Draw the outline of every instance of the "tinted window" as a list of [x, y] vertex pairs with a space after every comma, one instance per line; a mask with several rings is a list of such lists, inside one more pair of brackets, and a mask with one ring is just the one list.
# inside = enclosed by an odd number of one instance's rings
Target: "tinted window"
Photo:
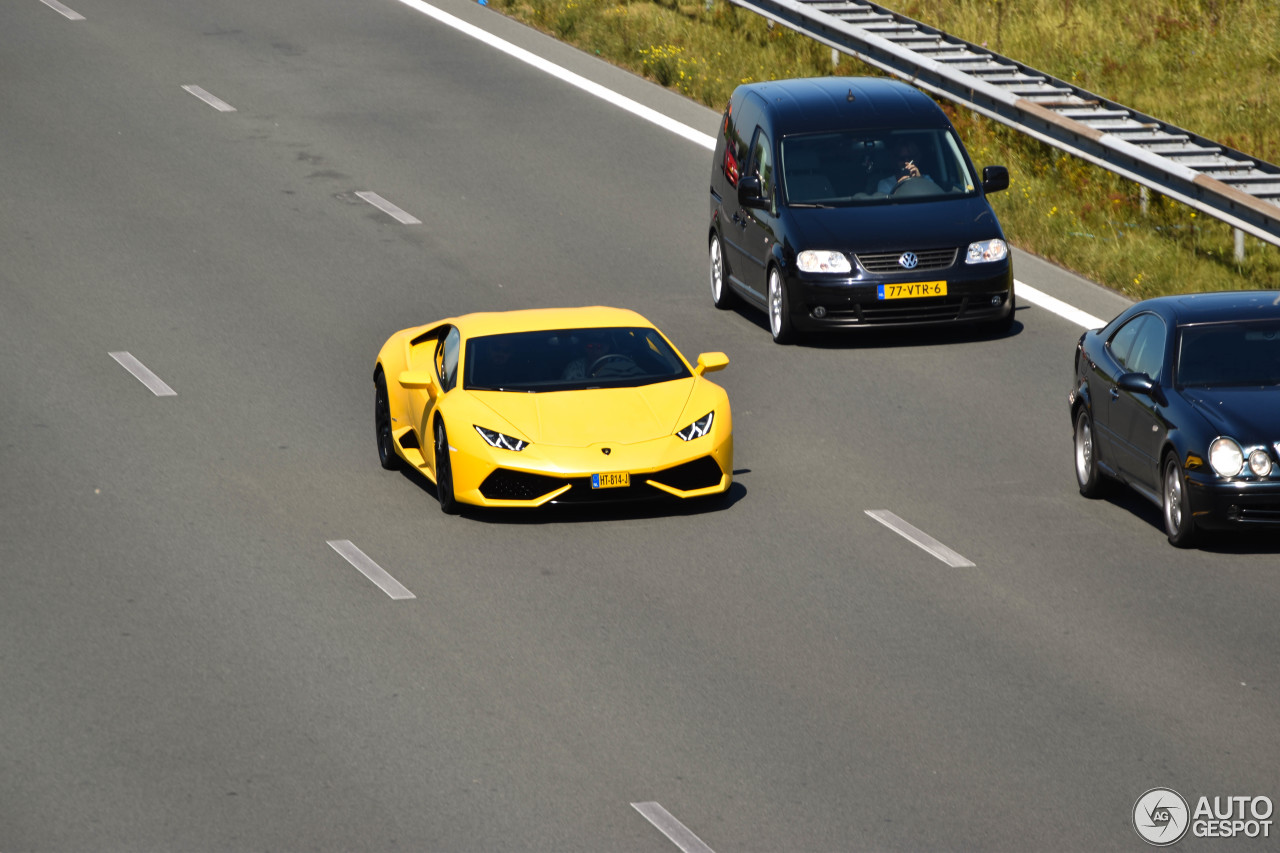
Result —
[[1145, 374], [1153, 379], [1158, 379], [1163, 359], [1166, 337], [1166, 331], [1163, 321], [1155, 315], [1147, 314], [1134, 321], [1139, 327], [1129, 354], [1123, 363], [1128, 371]]
[[1112, 356], [1122, 367], [1126, 366], [1141, 326], [1148, 315], [1144, 314], [1130, 320], [1113, 335], [1107, 346]]
[[601, 387], [631, 387], [689, 377], [690, 372], [665, 339], [652, 328], [638, 327], [551, 330], [476, 337], [468, 340], [466, 346], [466, 374], [464, 385], [467, 389], [525, 392], [545, 392]]
[[953, 132], [948, 129], [901, 131], [875, 130], [853, 130], [784, 136], [781, 141], [781, 166], [783, 190], [787, 204], [845, 205], [870, 204], [973, 195], [976, 191], [977, 181]]
[[1260, 321], [1181, 327], [1175, 381], [1182, 386], [1280, 386], [1280, 321]]
[[460, 349], [460, 334], [456, 327], [451, 327], [446, 335], [442, 338], [437, 346], [435, 357], [437, 371], [440, 381], [442, 390], [447, 391], [452, 389], [456, 383]]

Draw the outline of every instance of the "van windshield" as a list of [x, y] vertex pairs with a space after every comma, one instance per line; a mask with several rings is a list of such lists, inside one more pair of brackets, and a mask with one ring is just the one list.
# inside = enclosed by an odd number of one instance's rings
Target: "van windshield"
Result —
[[781, 173], [785, 203], [791, 206], [836, 206], [878, 204], [968, 196], [975, 194], [977, 181], [953, 132], [947, 129], [915, 129], [903, 131], [838, 131], [786, 136], [781, 141]]

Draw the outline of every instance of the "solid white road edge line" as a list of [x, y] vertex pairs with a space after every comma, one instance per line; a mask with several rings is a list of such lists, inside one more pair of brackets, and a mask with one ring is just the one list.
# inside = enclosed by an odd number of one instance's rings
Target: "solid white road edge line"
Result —
[[405, 225], [423, 224], [419, 220], [375, 193], [367, 191], [359, 191], [354, 194]]
[[973, 567], [975, 564], [887, 510], [865, 510], [866, 514], [952, 567]]
[[220, 112], [233, 112], [237, 109], [198, 86], [194, 85], [183, 85], [182, 88], [189, 93], [195, 96]]
[[1081, 326], [1086, 330], [1099, 328], [1105, 325], [1106, 321], [1087, 313], [1020, 281], [1015, 280], [1015, 292], [1017, 297], [1047, 310]]
[[715, 853], [707, 845], [659, 804], [655, 802], [631, 803], [636, 810], [665, 835], [684, 853]]
[[388, 595], [392, 600], [415, 599], [417, 597], [348, 540], [335, 540], [326, 542], [334, 550]]
[[109, 352], [110, 356], [153, 392], [157, 396], [176, 396], [176, 392], [136, 358], [128, 352], [122, 351]]
[[56, 0], [41, 0], [45, 5], [57, 11], [65, 17], [73, 21], [85, 20], [84, 16], [69, 8]]
[[439, 9], [419, 0], [397, 0], [403, 4], [438, 21], [584, 91], [710, 150], [714, 150], [715, 138], [602, 86]]
[[[419, 0], [396, 0], [415, 10], [601, 99], [710, 150], [714, 150], [715, 138], [660, 113], [489, 33], [450, 14]], [[1101, 327], [1105, 322], [1021, 282], [1015, 281], [1015, 291], [1018, 297], [1089, 329]]]

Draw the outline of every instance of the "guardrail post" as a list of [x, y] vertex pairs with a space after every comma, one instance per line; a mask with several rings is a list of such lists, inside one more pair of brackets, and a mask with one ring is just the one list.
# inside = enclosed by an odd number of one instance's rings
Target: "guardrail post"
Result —
[[1238, 263], [1243, 263], [1245, 259], [1245, 235], [1242, 229], [1236, 228], [1234, 231], [1235, 255], [1235, 261]]

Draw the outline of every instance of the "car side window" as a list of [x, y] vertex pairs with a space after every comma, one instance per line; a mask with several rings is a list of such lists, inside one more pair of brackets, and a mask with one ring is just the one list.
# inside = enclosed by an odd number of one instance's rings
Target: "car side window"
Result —
[[1111, 355], [1122, 367], [1126, 366], [1140, 327], [1148, 315], [1144, 314], [1130, 320], [1115, 333], [1107, 344], [1107, 348]]
[[1162, 319], [1149, 313], [1140, 328], [1126, 366], [1131, 371], [1144, 374], [1153, 379], [1159, 379], [1167, 336], [1167, 331]]
[[759, 177], [763, 195], [770, 200], [774, 197], [773, 186], [773, 164], [772, 151], [769, 139], [763, 130], [757, 129], [755, 140], [752, 147], [752, 152], [749, 170], [749, 174]]
[[1158, 379], [1163, 360], [1167, 331], [1162, 320], [1153, 314], [1145, 313], [1132, 319], [1119, 329], [1108, 344], [1109, 350], [1118, 363], [1128, 372], [1143, 373], [1154, 379]]
[[435, 364], [442, 391], [452, 390], [456, 383], [460, 348], [460, 333], [456, 327], [451, 327], [447, 333], [441, 337], [437, 345], [435, 355]]

